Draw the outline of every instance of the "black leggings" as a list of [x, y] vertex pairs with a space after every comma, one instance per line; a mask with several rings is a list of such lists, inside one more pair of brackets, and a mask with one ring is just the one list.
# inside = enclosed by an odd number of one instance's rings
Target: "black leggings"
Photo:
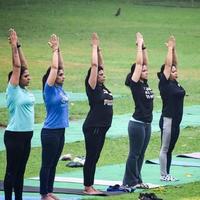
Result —
[[4, 180], [4, 184], [5, 200], [11, 200], [12, 198], [12, 190], [14, 189], [15, 196], [15, 200], [22, 200], [23, 185], [25, 168], [26, 168], [26, 164], [28, 160], [30, 152], [31, 146], [31, 139], [33, 135], [33, 131], [25, 132], [19, 132], [7, 131], [6, 129], [4, 136], [4, 141], [6, 148], [6, 155], [7, 163], [5, 176]]
[[43, 128], [41, 132], [42, 152], [42, 161], [40, 173], [40, 193], [41, 195], [45, 195], [53, 192], [53, 187], [56, 170], [56, 168], [58, 161], [63, 149], [65, 138], [65, 128], [55, 129], [49, 129]]
[[106, 132], [108, 131], [109, 127], [91, 127], [87, 128], [83, 127], [83, 129], [85, 140], [86, 154], [86, 158], [83, 170], [84, 178], [84, 186], [92, 186], [94, 183], [94, 178], [96, 167], [96, 163], [97, 163], [102, 149], [104, 144]]

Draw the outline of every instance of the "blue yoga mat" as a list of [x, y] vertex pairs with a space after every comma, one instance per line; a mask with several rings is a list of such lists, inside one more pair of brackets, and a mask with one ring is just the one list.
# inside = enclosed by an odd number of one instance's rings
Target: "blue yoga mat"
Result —
[[[33, 196], [33, 194], [28, 193], [30, 194], [23, 193], [23, 200], [39, 200], [41, 198], [40, 195], [36, 196]], [[80, 200], [84, 198], [70, 197], [63, 197], [60, 199], [65, 200]], [[0, 194], [0, 200], [5, 200], [5, 199], [3, 194]], [[14, 197], [11, 199], [14, 200]]]

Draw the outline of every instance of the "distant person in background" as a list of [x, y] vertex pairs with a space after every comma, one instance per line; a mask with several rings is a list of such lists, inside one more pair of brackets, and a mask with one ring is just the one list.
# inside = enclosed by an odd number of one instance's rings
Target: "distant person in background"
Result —
[[113, 97], [111, 92], [104, 86], [105, 79], [103, 61], [102, 55], [102, 51], [99, 46], [99, 39], [97, 34], [93, 32], [91, 41], [92, 45], [92, 55], [91, 66], [86, 77], [85, 81], [86, 93], [88, 98], [90, 109], [83, 125], [83, 131], [85, 139], [86, 154], [86, 158], [83, 170], [84, 178], [84, 193], [93, 195], [94, 194], [100, 194], [101, 192], [97, 190], [93, 187], [96, 167], [102, 149], [104, 144], [106, 133], [111, 125], [113, 113], [113, 107], [112, 109], [113, 101]]
[[50, 37], [49, 44], [52, 50], [52, 61], [51, 66], [43, 77], [43, 96], [46, 108], [47, 115], [41, 132], [42, 154], [42, 161], [40, 173], [40, 192], [42, 200], [56, 200], [60, 199], [53, 194], [53, 187], [57, 164], [63, 149], [65, 138], [65, 128], [69, 126], [68, 117], [68, 98], [63, 89], [63, 84], [65, 79], [64, 72], [63, 59], [61, 53], [59, 42], [59, 38], [54, 34]]
[[175, 44], [175, 39], [172, 35], [166, 44], [168, 50], [167, 55], [165, 60], [165, 64], [162, 65], [159, 74], [158, 72], [159, 84], [158, 86], [162, 100], [162, 112], [159, 125], [161, 130], [161, 147], [159, 161], [160, 159], [160, 171], [161, 175], [160, 179], [163, 181], [176, 181], [177, 179], [170, 175], [170, 169], [172, 157], [172, 152], [178, 139], [180, 131], [180, 124], [182, 119], [183, 113], [183, 103], [185, 94], [185, 90], [181, 87], [177, 81], [178, 76], [177, 73], [177, 60]]
[[149, 142], [151, 134], [151, 124], [153, 116], [152, 114], [153, 108], [153, 101], [154, 95], [147, 82], [148, 74], [148, 63], [147, 50], [145, 46], [144, 41], [142, 34], [138, 32], [136, 35], [136, 46], [137, 50], [136, 57], [136, 63], [132, 64], [131, 71], [126, 78], [125, 85], [130, 88], [135, 105], [135, 110], [130, 120], [128, 125], [129, 141], [129, 153], [128, 158], [126, 164], [125, 172], [123, 180], [123, 185], [120, 187], [127, 188], [130, 192], [136, 188], [147, 189], [148, 185], [142, 182], [141, 171], [143, 163], [145, 152]]
[[12, 200], [12, 193], [14, 190], [15, 196], [15, 200], [22, 200], [23, 185], [24, 179], [24, 175], [31, 148], [31, 139], [33, 134], [34, 116], [34, 105], [35, 99], [33, 95], [27, 88], [29, 84], [30, 80], [30, 76], [27, 67], [27, 63], [23, 53], [22, 48], [16, 33], [14, 29], [9, 29], [9, 42], [11, 46], [12, 54], [12, 63], [13, 67], [12, 71], [8, 74], [8, 84], [6, 92], [6, 97], [7, 105], [9, 113], [9, 122], [4, 135], [4, 141], [6, 149], [6, 157], [7, 163], [5, 176], [4, 181], [4, 186], [5, 200]]

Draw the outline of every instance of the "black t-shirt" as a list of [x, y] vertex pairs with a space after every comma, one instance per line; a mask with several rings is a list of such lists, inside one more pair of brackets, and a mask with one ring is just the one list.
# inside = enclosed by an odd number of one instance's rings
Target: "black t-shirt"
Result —
[[112, 122], [113, 112], [113, 97], [111, 92], [103, 85], [101, 85], [97, 84], [94, 90], [92, 89], [88, 83], [86, 85], [86, 91], [88, 98], [90, 109], [87, 116], [83, 126], [86, 127], [110, 127]]
[[162, 108], [162, 116], [167, 117], [173, 118], [175, 120], [179, 123], [181, 122], [183, 113], [183, 103], [185, 94], [185, 90], [179, 84], [176, 80], [172, 80], [168, 79], [168, 81], [163, 73], [161, 73], [159, 79], [160, 80], [159, 83], [158, 88], [159, 86], [160, 93], [162, 100], [163, 105]]
[[131, 80], [130, 85], [130, 87], [132, 94], [133, 99], [135, 103], [135, 111], [132, 116], [133, 116], [134, 119], [147, 123], [151, 123], [153, 118], [153, 113], [152, 115], [153, 107], [153, 100], [154, 96], [152, 91], [149, 87], [147, 83], [148, 82], [140, 82], [142, 81], [135, 82]]

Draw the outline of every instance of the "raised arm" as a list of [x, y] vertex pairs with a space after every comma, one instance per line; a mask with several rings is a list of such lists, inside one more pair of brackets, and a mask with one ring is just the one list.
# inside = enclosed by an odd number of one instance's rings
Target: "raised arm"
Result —
[[63, 70], [64, 66], [64, 62], [60, 48], [59, 46], [58, 53], [58, 64], [59, 68], [62, 68]]
[[[148, 66], [148, 54], [147, 54], [147, 50], [143, 40], [142, 51], [143, 52], [143, 65], [145, 65]], [[144, 39], [143, 39], [144, 40]]]
[[136, 66], [133, 74], [131, 78], [134, 82], [138, 82], [140, 78], [142, 70], [143, 60], [143, 54], [142, 50], [143, 40], [143, 35], [142, 37], [141, 33], [137, 32], [139, 33], [136, 33], [136, 42], [137, 46], [136, 61]]
[[172, 52], [172, 56], [173, 62], [172, 60], [172, 65], [176, 66], [176, 69], [178, 64], [177, 58], [176, 47], [175, 44]]
[[21, 62], [20, 64], [19, 54], [17, 48], [17, 34], [14, 29], [10, 29], [9, 32], [9, 42], [11, 46], [12, 54], [12, 66], [13, 64], [12, 74], [10, 79], [10, 83], [13, 85], [19, 85], [20, 74]]
[[97, 52], [98, 44], [99, 42], [97, 33], [93, 33], [92, 36], [91, 40], [92, 46], [92, 52], [91, 67], [91, 71], [90, 76], [88, 82], [91, 88], [94, 89], [95, 89], [97, 83], [98, 67], [98, 57]]
[[21, 64], [21, 66], [28, 68], [28, 65], [23, 52], [21, 45], [18, 39], [17, 43], [17, 47], [18, 51]]
[[48, 43], [49, 45], [52, 49], [52, 60], [50, 73], [47, 80], [48, 85], [50, 86], [54, 85], [56, 80], [58, 69], [58, 55], [59, 45], [59, 41], [58, 37], [54, 34], [52, 34]]
[[97, 49], [98, 57], [98, 66], [102, 66], [100, 67], [104, 68], [104, 63], [103, 59], [102, 50], [99, 45]]
[[166, 44], [168, 50], [167, 53], [165, 61], [165, 65], [164, 70], [163, 72], [167, 80], [168, 79], [169, 79], [171, 71], [172, 62], [173, 60], [172, 61], [173, 57], [173, 50], [175, 43], [175, 38], [172, 36], [171, 35], [167, 43]]

